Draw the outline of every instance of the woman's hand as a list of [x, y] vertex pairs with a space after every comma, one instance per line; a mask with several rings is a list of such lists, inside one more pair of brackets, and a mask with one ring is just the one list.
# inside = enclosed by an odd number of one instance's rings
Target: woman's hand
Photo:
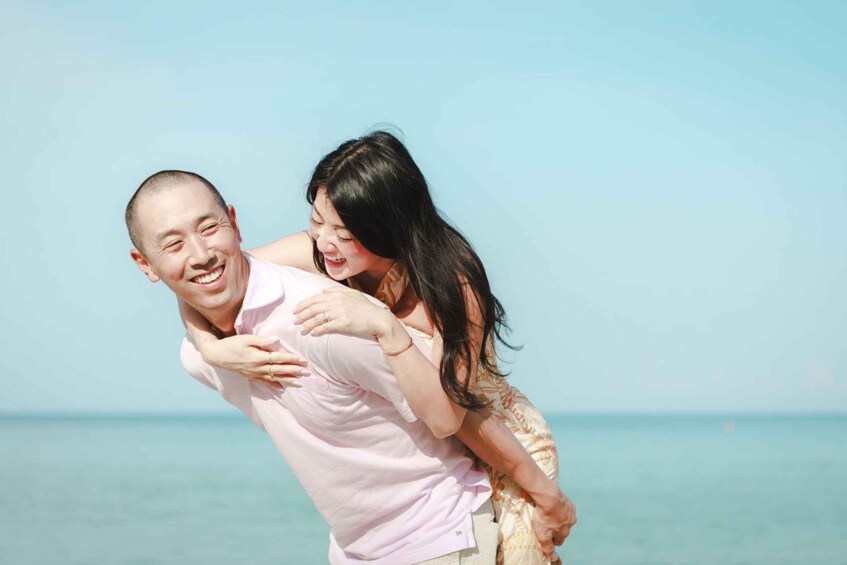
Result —
[[548, 559], [552, 557], [555, 545], [561, 545], [569, 534], [571, 529], [576, 522], [576, 512], [573, 503], [556, 487], [550, 488], [551, 496], [537, 496], [533, 499], [536, 505], [533, 515], [533, 529], [541, 544], [543, 553]]
[[330, 288], [299, 303], [294, 311], [296, 324], [302, 325], [301, 333], [317, 336], [333, 332], [342, 333], [362, 337], [379, 339], [391, 332], [396, 319], [390, 311], [375, 304], [358, 291], [345, 288]]
[[209, 364], [247, 378], [259, 379], [287, 386], [298, 386], [298, 377], [309, 374], [306, 368], [307, 362], [304, 358], [281, 349], [277, 338], [248, 335], [238, 335], [218, 340], [211, 340], [198, 344], [203, 359]]

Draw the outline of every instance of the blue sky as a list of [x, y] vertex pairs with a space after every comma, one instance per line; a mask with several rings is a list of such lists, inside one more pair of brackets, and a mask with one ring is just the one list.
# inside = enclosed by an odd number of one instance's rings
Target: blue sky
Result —
[[386, 122], [397, 126], [428, 179], [438, 205], [478, 248], [523, 350], [509, 356], [513, 382], [546, 411], [843, 411], [847, 405], [847, 298], [847, 68], [846, 9], [842, 3], [706, 2], [491, 4], [406, 6], [395, 3], [147, 3], [133, 7], [116, 3], [0, 2], [0, 152], [5, 210], [0, 259], [5, 266], [0, 411], [227, 411], [225, 403], [182, 373], [176, 357], [181, 328], [167, 288], [149, 284], [131, 262], [122, 217], [124, 204], [143, 177], [162, 168], [194, 169], [211, 179], [237, 208], [248, 248], [306, 227], [308, 209], [302, 193], [314, 164], [340, 142]]

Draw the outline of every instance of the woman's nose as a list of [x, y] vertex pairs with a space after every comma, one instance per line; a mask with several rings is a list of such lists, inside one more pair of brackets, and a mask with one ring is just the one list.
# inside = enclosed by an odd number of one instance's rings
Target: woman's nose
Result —
[[318, 250], [322, 253], [325, 253], [334, 249], [334, 244], [330, 241], [331, 231], [327, 226], [316, 226], [314, 236]]

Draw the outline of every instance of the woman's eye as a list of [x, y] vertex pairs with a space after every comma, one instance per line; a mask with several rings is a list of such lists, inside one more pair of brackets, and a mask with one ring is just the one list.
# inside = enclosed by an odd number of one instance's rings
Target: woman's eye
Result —
[[316, 225], [322, 225], [322, 222], [321, 222], [317, 219], [313, 217], [311, 218], [310, 219], [311, 223], [315, 224]]
[[344, 241], [352, 241], [354, 238], [348, 234], [337, 234], [339, 240]]

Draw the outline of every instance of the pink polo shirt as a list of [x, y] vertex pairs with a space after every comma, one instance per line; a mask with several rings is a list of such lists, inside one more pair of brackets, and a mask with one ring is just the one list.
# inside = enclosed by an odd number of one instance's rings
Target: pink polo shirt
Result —
[[[377, 342], [336, 333], [318, 337], [303, 336], [294, 323], [293, 308], [302, 300], [339, 283], [298, 269], [276, 266], [248, 257], [250, 272], [246, 295], [235, 325], [237, 333], [278, 337], [283, 348], [307, 358], [311, 375], [300, 378], [301, 387], [276, 388], [207, 365], [188, 338], [182, 342], [181, 359], [186, 370], [197, 380], [216, 390], [269, 435], [330, 527], [329, 561], [334, 564], [412, 564], [476, 545], [470, 515], [492, 494], [486, 474], [475, 467], [462, 444], [454, 438], [437, 439], [407, 404]], [[417, 347], [428, 354], [427, 346], [415, 339]]]

